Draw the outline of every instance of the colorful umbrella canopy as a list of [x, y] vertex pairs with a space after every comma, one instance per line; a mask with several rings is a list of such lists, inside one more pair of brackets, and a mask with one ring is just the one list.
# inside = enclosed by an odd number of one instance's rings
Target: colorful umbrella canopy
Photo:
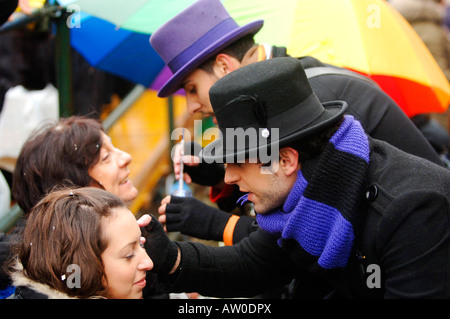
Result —
[[[256, 41], [285, 46], [291, 56], [313, 56], [324, 62], [347, 68], [368, 76], [374, 79], [386, 93], [390, 95], [409, 117], [420, 113], [445, 111], [450, 103], [450, 85], [428, 50], [410, 25], [386, 1], [380, 0], [245, 0], [223, 0], [224, 5], [237, 22], [242, 25], [258, 19], [264, 19], [265, 23], [263, 28], [256, 36]], [[130, 0], [126, 1], [112, 0], [60, 0], [77, 3], [83, 11], [107, 20], [119, 27], [150, 34], [166, 21], [195, 1], [193, 0]]]
[[164, 66], [164, 62], [153, 49], [149, 42], [149, 35], [116, 28], [112, 23], [106, 21], [83, 13], [80, 23], [80, 28], [71, 28], [71, 43], [74, 48], [81, 53], [86, 60], [93, 66], [99, 69], [119, 76], [136, 83], [141, 84], [147, 87], [153, 82]]
[[57, 0], [63, 6], [70, 4], [77, 4], [82, 11], [111, 22], [118, 27], [138, 32], [150, 34], [166, 21], [191, 4], [196, 0], [131, 0], [127, 1], [121, 0]]
[[450, 86], [442, 71], [422, 41], [405, 19], [385, 1], [379, 0], [281, 0], [276, 2], [264, 0], [248, 0], [244, 1], [224, 0], [224, 4], [235, 19], [242, 24], [261, 18], [265, 20], [264, 28], [255, 36], [258, 41], [286, 46], [291, 56], [313, 56], [325, 62], [357, 71], [374, 79], [386, 93], [390, 95], [409, 116], [427, 112], [444, 112], [450, 103]]

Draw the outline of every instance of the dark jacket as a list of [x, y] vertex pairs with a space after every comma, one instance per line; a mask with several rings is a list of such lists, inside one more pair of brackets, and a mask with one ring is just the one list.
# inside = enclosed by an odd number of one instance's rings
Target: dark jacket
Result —
[[[384, 141], [406, 152], [429, 160], [442, 166], [442, 162], [437, 153], [419, 130], [394, 101], [385, 93], [381, 89], [377, 88], [365, 81], [362, 81], [354, 77], [342, 74], [325, 74], [309, 79], [311, 86], [321, 102], [336, 100], [343, 100], [347, 102], [349, 106], [346, 112], [351, 115], [361, 123], [367, 134], [373, 138]], [[329, 66], [312, 57], [299, 58], [305, 70], [315, 67]]]
[[[210, 247], [190, 242], [179, 243], [182, 253], [182, 267], [176, 274], [160, 279], [169, 291], [195, 291], [205, 295], [227, 297], [252, 296], [288, 282], [295, 277], [301, 282], [317, 281], [317, 287], [323, 287], [324, 282], [346, 298], [450, 298], [450, 173], [447, 169], [401, 151], [384, 142], [370, 139], [370, 161], [366, 187], [359, 194], [365, 199], [365, 209], [360, 212], [361, 221], [355, 232], [353, 252], [345, 269], [327, 270], [314, 268], [311, 256], [300, 255], [296, 241], [285, 241], [282, 249], [277, 245], [276, 238], [260, 229], [246, 237], [237, 245], [225, 247]], [[306, 291], [305, 296], [312, 296], [312, 292]]]

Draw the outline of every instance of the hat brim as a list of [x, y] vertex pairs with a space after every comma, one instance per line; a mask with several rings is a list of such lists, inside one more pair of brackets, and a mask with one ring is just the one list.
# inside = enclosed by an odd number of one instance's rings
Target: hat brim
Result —
[[181, 83], [188, 74], [209, 58], [233, 42], [249, 34], [256, 34], [262, 27], [265, 21], [261, 20], [257, 20], [245, 25], [237, 28], [219, 39], [200, 52], [186, 64], [175, 73], [171, 77], [161, 88], [158, 93], [158, 97], [167, 97], [174, 93], [181, 88]]
[[[333, 101], [322, 103], [325, 110], [320, 116], [308, 125], [289, 135], [282, 137], [278, 140], [278, 146], [279, 148], [291, 142], [312, 134], [336, 123], [344, 114], [348, 106], [345, 101]], [[200, 154], [201, 159], [207, 163], [231, 163], [242, 162], [242, 159], [254, 158], [259, 154], [269, 154], [269, 151], [274, 143], [277, 143], [277, 141], [273, 141], [262, 146], [247, 149], [239, 151], [227, 152], [222, 149], [222, 138], [218, 138], [205, 147]], [[220, 150], [220, 154], [215, 154], [215, 150]]]

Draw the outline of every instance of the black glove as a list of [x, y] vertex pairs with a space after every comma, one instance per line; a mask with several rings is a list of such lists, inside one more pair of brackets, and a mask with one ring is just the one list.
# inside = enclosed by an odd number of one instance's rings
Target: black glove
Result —
[[[193, 182], [200, 185], [213, 186], [217, 185], [219, 182], [223, 181], [225, 173], [225, 168], [223, 164], [215, 163], [208, 164], [203, 161], [196, 166], [192, 166], [184, 165], [184, 170], [191, 178]], [[191, 155], [199, 157], [199, 154], [202, 149], [201, 145], [195, 142], [185, 142], [184, 153], [186, 155]]]
[[151, 221], [147, 226], [141, 227], [142, 235], [146, 240], [144, 246], [147, 253], [152, 260], [154, 265], [152, 272], [163, 274], [168, 274], [173, 268], [177, 259], [178, 253], [178, 246], [168, 238], [160, 222], [153, 216], [151, 216]]
[[171, 196], [171, 201], [166, 207], [166, 227], [168, 231], [179, 231], [184, 234], [202, 239], [221, 241], [223, 240], [223, 232], [228, 220], [232, 215], [210, 206], [192, 197], [181, 197]]

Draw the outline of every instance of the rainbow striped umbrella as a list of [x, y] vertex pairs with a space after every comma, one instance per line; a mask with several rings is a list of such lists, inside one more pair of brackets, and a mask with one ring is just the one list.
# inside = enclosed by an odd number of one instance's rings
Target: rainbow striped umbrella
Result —
[[450, 86], [442, 71], [422, 41], [406, 20], [388, 3], [382, 0], [281, 0], [277, 1], [255, 0], [238, 1], [234, 0], [224, 0], [224, 4], [232, 15], [242, 24], [261, 18], [265, 20], [264, 28], [255, 36], [258, 41], [286, 46], [291, 56], [313, 56], [324, 62], [347, 68], [365, 75], [375, 80], [384, 91], [393, 98], [409, 117], [421, 113], [445, 111], [450, 103]]
[[[137, 32], [150, 34], [165, 22], [191, 4], [196, 0], [58, 0], [58, 3], [64, 6], [71, 4], [77, 5], [79, 10], [108, 21], [116, 25], [116, 27], [131, 30]], [[71, 7], [73, 10], [77, 7]]]
[[87, 14], [81, 13], [81, 18], [79, 22], [79, 28], [71, 28], [71, 45], [93, 66], [99, 69], [116, 75], [136, 83], [149, 87], [164, 67], [164, 62], [150, 45], [149, 40], [149, 35], [119, 28], [107, 21]]
[[[286, 46], [291, 56], [313, 56], [324, 62], [347, 68], [365, 75], [375, 80], [383, 90], [395, 100], [408, 116], [424, 113], [445, 111], [450, 103], [450, 85], [427, 48], [406, 20], [384, 0], [245, 0], [222, 0], [223, 4], [238, 23], [242, 25], [257, 19], [264, 19], [264, 26], [255, 39], [260, 43], [265, 42], [275, 45]], [[166, 21], [194, 2], [194, 0], [74, 0], [82, 10], [111, 22], [118, 27], [144, 33], [150, 34]]]

